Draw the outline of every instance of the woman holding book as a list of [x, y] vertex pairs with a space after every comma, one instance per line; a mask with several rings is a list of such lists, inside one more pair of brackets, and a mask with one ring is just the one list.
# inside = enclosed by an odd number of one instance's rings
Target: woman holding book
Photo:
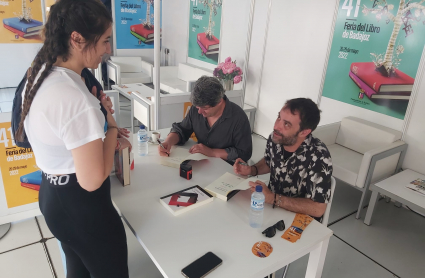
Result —
[[99, 108], [99, 100], [91, 94], [81, 78], [81, 73], [84, 68], [97, 68], [104, 54], [110, 52], [111, 15], [99, 0], [61, 0], [51, 7], [49, 17], [44, 30], [44, 44], [35, 59], [31, 74], [24, 89], [21, 121], [15, 137], [21, 141], [24, 128], [35, 155], [37, 164], [43, 172], [39, 196], [39, 204], [48, 226], [55, 237], [61, 241], [66, 258], [68, 278], [112, 277], [117, 278], [128, 277], [126, 236], [122, 222], [111, 201], [109, 174], [112, 170], [114, 153], [117, 143], [118, 127], [111, 113], [111, 101], [103, 96], [101, 102], [107, 113], [107, 132], [104, 132], [105, 118]]

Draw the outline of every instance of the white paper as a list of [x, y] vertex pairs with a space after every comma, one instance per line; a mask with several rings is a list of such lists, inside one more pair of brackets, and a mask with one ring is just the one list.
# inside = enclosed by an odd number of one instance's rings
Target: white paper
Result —
[[190, 154], [188, 149], [177, 147], [173, 147], [171, 150], [170, 156], [168, 157], [161, 157], [161, 164], [165, 166], [176, 168], [179, 168], [181, 163], [186, 160], [193, 160], [197, 161], [205, 159], [206, 159], [210, 158], [200, 153], [192, 154]]
[[237, 176], [227, 172], [226, 173], [206, 187], [204, 188], [207, 190], [214, 192], [219, 193], [226, 196], [228, 193], [234, 190], [245, 190], [250, 188], [249, 183], [251, 181], [255, 182], [259, 178], [251, 177], [246, 179], [242, 177]]

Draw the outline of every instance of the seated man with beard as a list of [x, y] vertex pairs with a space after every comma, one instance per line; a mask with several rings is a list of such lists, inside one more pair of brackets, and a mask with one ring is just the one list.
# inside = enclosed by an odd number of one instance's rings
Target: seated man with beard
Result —
[[332, 162], [330, 154], [325, 144], [311, 134], [316, 128], [320, 120], [320, 110], [312, 100], [303, 98], [288, 100], [279, 112], [275, 123], [273, 133], [268, 137], [264, 158], [252, 166], [246, 166], [239, 163], [242, 159], [237, 159], [234, 165], [234, 173], [253, 176], [270, 173], [270, 181], [268, 186], [260, 181], [250, 183], [251, 191], [255, 190], [255, 185], [262, 185], [265, 198], [265, 202], [290, 211], [310, 215], [320, 222], [325, 211], [331, 195], [331, 188]]

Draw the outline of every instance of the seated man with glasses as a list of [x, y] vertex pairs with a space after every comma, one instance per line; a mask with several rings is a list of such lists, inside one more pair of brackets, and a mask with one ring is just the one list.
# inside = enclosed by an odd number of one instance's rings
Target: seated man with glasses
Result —
[[195, 84], [190, 97], [192, 106], [183, 121], [178, 123], [174, 123], [170, 133], [162, 144], [165, 147], [158, 146], [158, 151], [161, 156], [166, 156], [170, 151], [172, 146], [177, 144], [182, 145], [187, 142], [193, 131], [199, 143], [190, 148], [189, 153], [201, 153], [210, 157], [218, 157], [223, 159], [232, 164], [238, 158], [245, 161], [249, 160], [252, 154], [252, 142], [250, 125], [247, 116], [241, 107], [229, 101], [225, 94], [223, 87], [219, 80], [214, 77], [201, 76]]
[[272, 134], [268, 138], [264, 157], [259, 162], [252, 166], [243, 165], [241, 159], [236, 160], [234, 167], [234, 173], [253, 176], [270, 173], [270, 181], [268, 187], [260, 181], [249, 183], [253, 192], [256, 185], [262, 185], [266, 203], [272, 204], [290, 211], [309, 215], [321, 222], [324, 213], [331, 196], [331, 178], [333, 170], [331, 156], [325, 144], [311, 134], [316, 128], [320, 120], [320, 110], [312, 100], [303, 98], [288, 100], [278, 114]]

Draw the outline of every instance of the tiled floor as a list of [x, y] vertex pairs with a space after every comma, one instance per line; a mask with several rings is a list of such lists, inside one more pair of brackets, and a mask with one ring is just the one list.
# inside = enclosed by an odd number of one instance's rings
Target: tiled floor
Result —
[[[408, 278], [425, 277], [425, 218], [403, 208], [397, 208], [391, 203], [387, 203], [383, 200], [378, 203], [371, 226], [363, 225], [363, 219], [357, 221], [352, 213], [356, 211], [361, 192], [338, 180], [330, 216], [330, 228], [335, 232], [330, 242], [322, 277], [327, 278], [382, 278], [399, 277]], [[10, 231], [4, 238], [0, 239], [0, 277], [27, 278], [65, 277], [64, 270], [57, 241], [47, 228], [42, 216], [13, 223]], [[162, 276], [141, 246], [130, 230], [126, 226], [129, 250], [129, 261], [130, 277], [145, 277], [154, 278]], [[304, 256], [290, 265], [287, 278], [293, 278], [304, 277], [308, 256]], [[256, 163], [262, 156], [264, 151], [265, 139], [255, 135], [253, 136], [254, 148], [252, 161]], [[123, 117], [129, 117], [129, 112], [121, 111]], [[0, 108], [3, 101], [1, 89], [0, 91]], [[127, 123], [130, 119], [123, 119]]]

